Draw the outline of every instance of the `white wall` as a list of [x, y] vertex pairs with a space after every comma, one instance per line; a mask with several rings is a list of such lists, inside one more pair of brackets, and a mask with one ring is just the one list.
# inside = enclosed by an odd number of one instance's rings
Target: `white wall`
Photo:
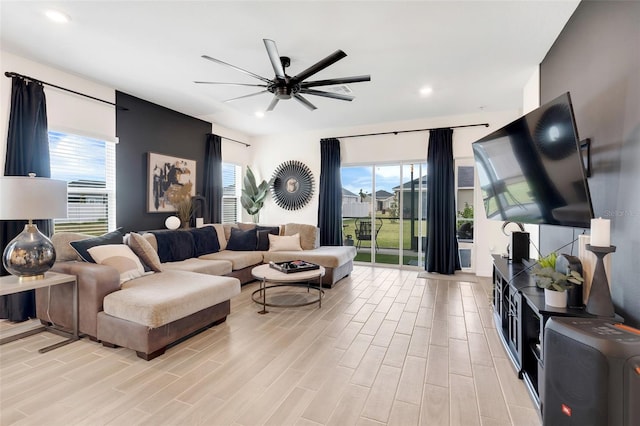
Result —
[[[115, 107], [48, 86], [44, 87], [47, 104], [48, 129], [65, 131], [112, 141], [116, 141], [115, 120]], [[4, 76], [5, 71], [14, 72], [93, 96], [111, 102], [115, 102], [115, 90], [99, 84], [39, 63], [34, 62], [13, 54], [0, 50], [0, 66], [2, 73], [0, 77], [0, 150], [0, 173], [4, 172], [11, 92], [11, 79]]]
[[222, 156], [223, 162], [236, 164], [245, 166], [253, 156], [254, 147], [250, 146], [248, 147], [240, 143], [238, 143], [226, 138], [230, 138], [236, 141], [240, 141], [251, 145], [251, 138], [245, 134], [234, 130], [228, 129], [223, 126], [214, 123], [212, 126], [212, 133], [216, 134], [222, 137]]

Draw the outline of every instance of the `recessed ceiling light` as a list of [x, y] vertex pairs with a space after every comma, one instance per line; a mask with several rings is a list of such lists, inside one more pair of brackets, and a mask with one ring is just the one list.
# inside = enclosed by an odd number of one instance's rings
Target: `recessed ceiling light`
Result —
[[67, 23], [71, 20], [69, 16], [61, 12], [54, 10], [46, 10], [45, 15], [52, 21], [58, 23]]
[[265, 114], [263, 111], [257, 111], [253, 114], [257, 117], [260, 118], [264, 118]]
[[423, 87], [422, 87], [419, 92], [421, 96], [428, 96], [432, 94], [433, 90], [431, 87], [427, 86]]

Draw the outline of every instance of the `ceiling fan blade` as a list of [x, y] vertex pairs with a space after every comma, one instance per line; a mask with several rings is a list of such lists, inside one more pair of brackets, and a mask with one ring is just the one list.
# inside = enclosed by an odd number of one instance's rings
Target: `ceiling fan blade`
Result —
[[301, 82], [307, 78], [326, 68], [341, 59], [347, 56], [346, 53], [341, 50], [337, 50], [337, 51], [316, 63], [292, 78], [293, 81], [297, 82]]
[[237, 97], [224, 100], [223, 102], [227, 102], [250, 97], [262, 94], [262, 93], [266, 93], [268, 92], [267, 90], [263, 90], [263, 91], [252, 93], [250, 94]]
[[279, 101], [279, 98], [275, 96], [274, 96], [266, 111], [268, 112], [273, 111], [275, 107]]
[[279, 53], [278, 52], [276, 44], [273, 40], [267, 39], [263, 39], [267, 52], [275, 73], [275, 76], [279, 78], [284, 79], [285, 75], [284, 69], [281, 62]]
[[304, 88], [321, 86], [336, 85], [370, 81], [371, 79], [370, 75], [361, 75], [363, 76], [358, 76], [339, 78], [332, 79], [311, 81], [305, 82], [300, 83], [300, 86]]
[[258, 79], [266, 83], [271, 83], [272, 81], [266, 78], [251, 72], [238, 67], [217, 59], [210, 57], [206, 55], [202, 55], [201, 57], [216, 63], [230, 67], [236, 70], [253, 77]]
[[297, 93], [293, 95], [296, 100], [297, 100], [310, 110], [312, 111], [316, 109], [317, 109], [314, 105], [302, 96], [299, 94]]
[[232, 85], [239, 86], [260, 87], [268, 87], [267, 85], [261, 84], [255, 84], [235, 83], [218, 82], [200, 81], [194, 81], [194, 83], [199, 84], [220, 85]]
[[356, 98], [354, 96], [346, 95], [330, 92], [321, 91], [312, 89], [302, 89], [298, 92], [306, 94], [326, 97], [336, 99], [347, 101], [351, 101]]

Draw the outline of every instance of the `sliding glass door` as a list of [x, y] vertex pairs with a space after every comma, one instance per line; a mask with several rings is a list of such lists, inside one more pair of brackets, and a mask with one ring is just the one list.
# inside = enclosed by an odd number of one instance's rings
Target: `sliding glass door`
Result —
[[424, 266], [424, 254], [426, 247], [426, 179], [426, 165], [422, 163], [396, 163], [349, 166], [342, 167], [343, 197], [343, 221], [345, 244], [354, 245], [357, 249], [356, 261], [382, 264]]

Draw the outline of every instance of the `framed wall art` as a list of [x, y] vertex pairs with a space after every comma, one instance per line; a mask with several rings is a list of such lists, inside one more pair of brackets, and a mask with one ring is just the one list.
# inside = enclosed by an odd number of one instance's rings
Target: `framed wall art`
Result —
[[148, 154], [148, 166], [147, 211], [151, 213], [170, 212], [175, 212], [180, 201], [189, 199], [196, 194], [196, 161], [150, 152]]

